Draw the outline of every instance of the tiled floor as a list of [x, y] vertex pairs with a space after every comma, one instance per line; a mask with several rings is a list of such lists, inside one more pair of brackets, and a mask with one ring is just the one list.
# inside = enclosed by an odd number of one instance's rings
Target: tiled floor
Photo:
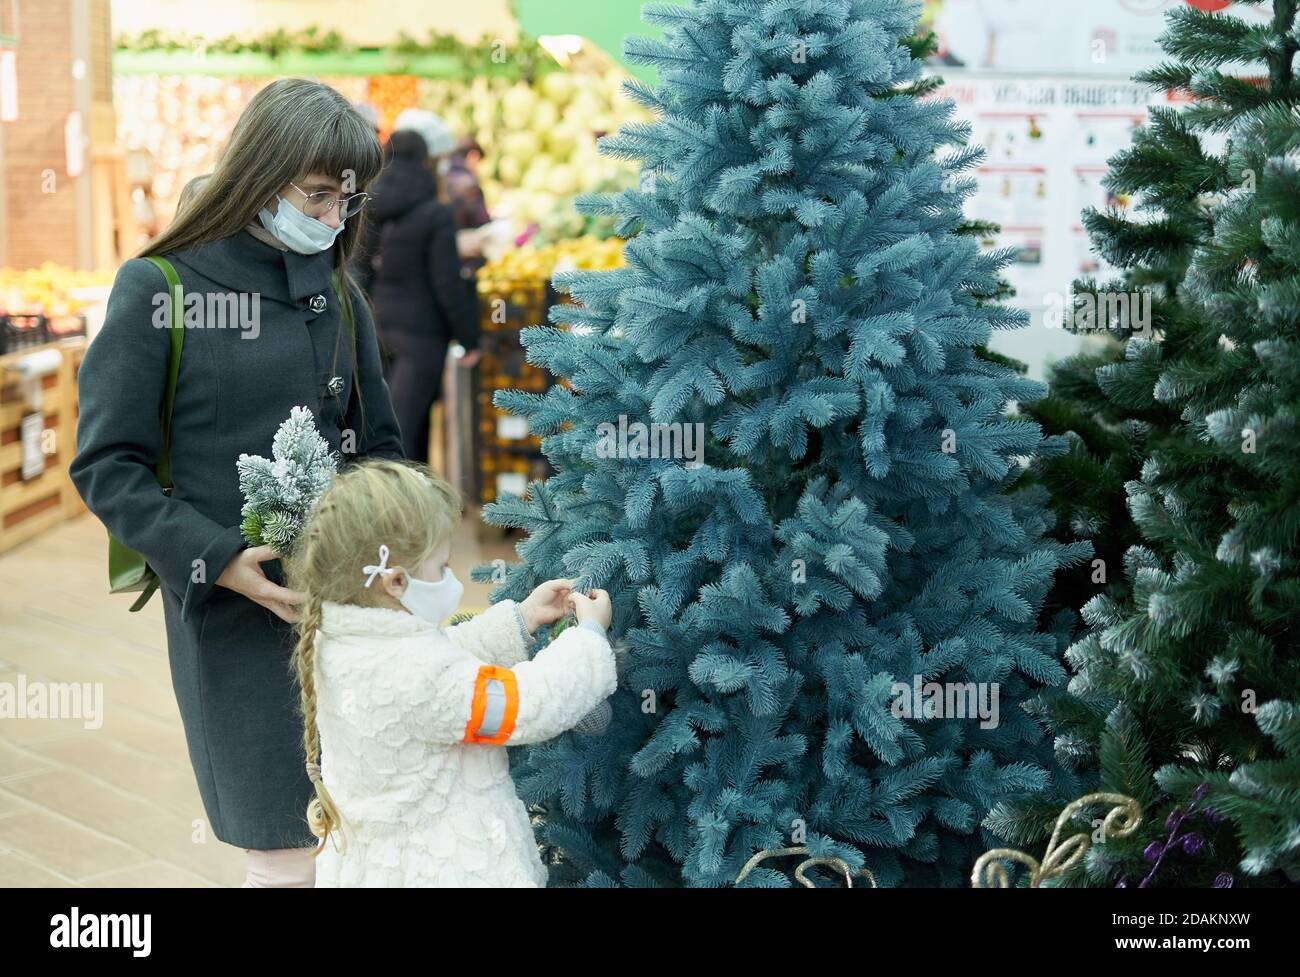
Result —
[[[0, 556], [0, 682], [16, 688], [23, 682], [103, 683], [103, 725], [92, 730], [76, 719], [0, 719], [0, 887], [89, 886], [235, 886], [243, 880], [243, 853], [211, 837], [193, 777], [168, 670], [160, 600], [155, 599], [139, 614], [128, 613], [129, 598], [109, 596], [105, 586], [106, 535], [94, 516], [85, 515], [53, 529], [43, 537]], [[467, 586], [462, 608], [473, 610], [486, 606], [488, 587], [468, 580], [470, 566], [498, 557], [513, 561], [513, 545], [489, 530], [486, 544], [476, 535], [476, 513], [470, 511], [453, 550], [452, 569]]]

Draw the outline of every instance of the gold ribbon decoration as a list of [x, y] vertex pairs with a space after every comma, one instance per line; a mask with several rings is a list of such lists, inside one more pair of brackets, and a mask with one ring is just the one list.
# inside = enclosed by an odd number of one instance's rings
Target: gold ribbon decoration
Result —
[[1018, 863], [1030, 869], [1029, 887], [1036, 888], [1044, 881], [1059, 877], [1076, 865], [1092, 845], [1091, 831], [1080, 832], [1057, 844], [1063, 828], [1084, 809], [1096, 804], [1112, 805], [1102, 822], [1103, 838], [1123, 838], [1137, 830], [1142, 820], [1141, 806], [1136, 800], [1125, 795], [1104, 792], [1086, 795], [1069, 804], [1059, 815], [1041, 864], [1029, 854], [1011, 849], [993, 849], [980, 856], [973, 868], [971, 882], [973, 888], [1010, 888], [1010, 875], [1004, 862]]
[[[821, 865], [829, 866], [843, 874], [847, 888], [853, 888], [853, 875], [864, 876], [869, 880], [871, 888], [877, 888], [876, 879], [869, 869], [864, 867], [856, 873], [852, 872], [848, 864], [839, 857], [812, 856], [807, 858], [796, 866], [794, 873], [795, 880], [807, 888], [818, 888], [806, 875], [804, 870], [810, 866]], [[736, 878], [735, 884], [739, 885], [757, 865], [767, 858], [811, 854], [807, 846], [799, 846], [787, 848], [763, 850], [754, 855], [746, 864]]]

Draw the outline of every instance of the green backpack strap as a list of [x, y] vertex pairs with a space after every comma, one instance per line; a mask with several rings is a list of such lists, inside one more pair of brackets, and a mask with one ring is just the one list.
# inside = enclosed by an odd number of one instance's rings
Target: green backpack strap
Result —
[[160, 578], [154, 573], [149, 576], [148, 581], [144, 588], [136, 599], [129, 608], [129, 612], [137, 612], [145, 606], [159, 587], [161, 582]]
[[156, 471], [159, 483], [167, 490], [171, 487], [170, 447], [171, 425], [184, 336], [184, 315], [183, 290], [178, 274], [170, 261], [160, 256], [147, 256], [145, 260], [150, 261], [162, 271], [167, 283], [170, 297], [171, 323], [169, 328], [170, 342], [169, 364], [163, 405], [160, 417], [161, 435], [161, 449]]
[[[354, 316], [349, 294], [345, 291], [345, 286], [337, 268], [332, 274], [333, 287], [340, 304], [341, 314], [350, 334], [355, 334]], [[355, 335], [352, 336], [355, 342]]]
[[[356, 345], [357, 341], [355, 327], [354, 312], [351, 301], [351, 295], [347, 288], [343, 277], [336, 268], [332, 273], [332, 281], [335, 294], [340, 304], [341, 316], [348, 331], [352, 347], [352, 359], [354, 363], [357, 355]], [[352, 401], [357, 395], [355, 373], [348, 403], [344, 409], [345, 416], [350, 409]]]

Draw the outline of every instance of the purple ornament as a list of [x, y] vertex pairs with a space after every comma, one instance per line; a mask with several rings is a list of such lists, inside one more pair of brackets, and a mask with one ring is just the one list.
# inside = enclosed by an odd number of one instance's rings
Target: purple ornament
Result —
[[[1143, 851], [1144, 859], [1153, 866], [1138, 887], [1145, 888], [1151, 883], [1158, 871], [1165, 855], [1179, 848], [1188, 855], [1197, 856], [1206, 845], [1204, 837], [1193, 831], [1181, 834], [1185, 822], [1199, 813], [1204, 815], [1207, 824], [1214, 825], [1224, 818], [1208, 806], [1198, 812], [1197, 806], [1209, 792], [1209, 783], [1202, 783], [1193, 791], [1192, 802], [1187, 811], [1175, 806], [1166, 817], [1165, 826], [1170, 835], [1165, 842], [1153, 841]], [[1233, 887], [1234, 880], [1231, 874], [1224, 872], [1215, 878], [1214, 887], [1219, 888]]]

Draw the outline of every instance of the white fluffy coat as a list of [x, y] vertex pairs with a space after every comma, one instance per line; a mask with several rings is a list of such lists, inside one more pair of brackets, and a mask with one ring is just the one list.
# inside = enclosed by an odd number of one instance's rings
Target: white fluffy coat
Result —
[[[331, 843], [317, 860], [317, 887], [541, 887], [547, 883], [528, 816], [510, 777], [505, 746], [541, 742], [567, 730], [615, 690], [615, 661], [608, 641], [586, 628], [568, 628], [530, 661], [512, 601], [503, 601], [467, 622], [444, 630], [410, 613], [325, 602], [316, 651], [317, 719], [321, 736], [321, 775], [342, 816], [345, 850], [340, 854]], [[513, 729], [504, 745], [466, 741], [476, 693], [493, 664], [512, 670], [518, 697]]]

